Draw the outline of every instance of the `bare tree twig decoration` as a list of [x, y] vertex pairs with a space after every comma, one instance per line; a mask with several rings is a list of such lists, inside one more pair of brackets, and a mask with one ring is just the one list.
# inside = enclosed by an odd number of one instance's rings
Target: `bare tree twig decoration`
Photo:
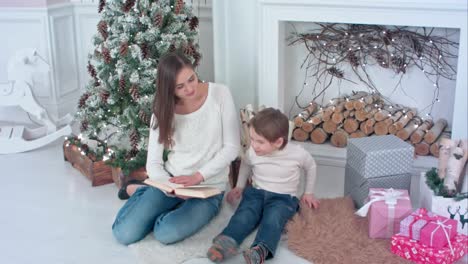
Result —
[[[378, 66], [392, 71], [400, 77], [397, 86], [401, 84], [401, 79], [409, 67], [415, 67], [422, 71], [425, 76], [434, 84], [434, 93], [432, 103], [422, 110], [430, 109], [430, 113], [435, 102], [439, 101], [439, 80], [443, 78], [454, 81], [456, 77], [456, 68], [450, 64], [452, 60], [457, 58], [458, 43], [443, 37], [433, 35], [434, 28], [422, 28], [422, 32], [408, 30], [408, 27], [348, 24], [330, 24], [314, 23], [319, 27], [308, 33], [293, 33], [288, 39], [288, 46], [304, 44], [308, 53], [301, 67], [306, 69], [306, 76], [314, 78], [313, 90], [313, 101], [324, 94], [334, 80], [341, 80], [352, 82], [343, 70], [344, 66], [351, 66], [351, 73], [367, 86], [369, 91], [380, 93], [368, 71], [368, 66]], [[297, 107], [306, 108], [298, 103], [298, 95], [295, 99]], [[321, 89], [318, 93], [317, 88]]]

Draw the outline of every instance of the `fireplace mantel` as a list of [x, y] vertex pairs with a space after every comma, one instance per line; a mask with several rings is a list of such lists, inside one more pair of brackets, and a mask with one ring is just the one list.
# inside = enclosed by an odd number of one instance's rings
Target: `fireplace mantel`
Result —
[[324, 22], [389, 25], [456, 28], [460, 29], [460, 41], [456, 88], [454, 92], [455, 99], [452, 132], [452, 138], [466, 138], [468, 134], [467, 123], [467, 104], [466, 100], [468, 96], [467, 39], [467, 4], [465, 0], [451, 0], [445, 1], [433, 0], [425, 1], [415, 0], [411, 1], [399, 0], [348, 1], [338, 0], [258, 0], [256, 9], [258, 40], [257, 44], [258, 66], [258, 104], [276, 107], [284, 110], [285, 87], [284, 74], [284, 56], [285, 44], [284, 37], [284, 21], [299, 22]]

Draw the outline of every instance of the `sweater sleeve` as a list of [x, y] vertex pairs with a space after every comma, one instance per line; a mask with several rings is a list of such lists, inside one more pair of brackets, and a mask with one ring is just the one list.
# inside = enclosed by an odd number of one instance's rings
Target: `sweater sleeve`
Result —
[[228, 88], [224, 86], [220, 86], [215, 89], [223, 89], [220, 92], [220, 97], [216, 100], [221, 100], [222, 132], [222, 138], [223, 142], [222, 147], [213, 158], [212, 160], [199, 169], [199, 171], [203, 176], [205, 180], [217, 174], [227, 167], [235, 159], [239, 152], [240, 148], [240, 141], [239, 124], [235, 107], [232, 96]]
[[317, 168], [316, 163], [312, 156], [306, 151], [304, 149], [303, 154], [303, 163], [302, 165], [305, 172], [306, 179], [305, 193], [309, 194], [313, 193], [315, 185]]
[[[157, 180], [158, 179], [162, 180], [166, 179], [170, 176], [168, 172], [164, 169], [164, 165], [163, 156], [164, 148], [163, 144], [158, 142], [159, 134], [159, 128], [153, 129], [150, 127], [148, 147], [147, 155], [146, 170], [149, 178]], [[153, 115], [151, 119], [151, 125], [156, 120]]]
[[247, 149], [246, 155], [242, 158], [239, 170], [238, 178], [237, 180], [236, 187], [242, 188], [244, 189], [248, 180], [252, 173], [252, 168], [250, 163], [249, 160], [248, 150]]

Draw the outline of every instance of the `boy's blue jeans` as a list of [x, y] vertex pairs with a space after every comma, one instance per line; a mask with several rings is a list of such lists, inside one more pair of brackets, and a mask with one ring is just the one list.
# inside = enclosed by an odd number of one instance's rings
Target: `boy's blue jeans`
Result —
[[194, 198], [186, 200], [175, 197], [168, 197], [163, 192], [156, 188], [146, 186], [142, 186], [134, 193], [120, 210], [117, 215], [114, 223], [112, 227], [113, 234], [119, 243], [126, 245], [139, 241], [152, 231], [154, 232], [155, 239], [164, 244], [171, 244], [182, 240], [194, 234], [210, 221], [219, 212], [224, 193], [205, 199], [198, 199]]
[[258, 226], [258, 232], [252, 246], [260, 244], [264, 245], [268, 249], [270, 253], [268, 257], [273, 257], [277, 248], [284, 227], [287, 222], [296, 212], [298, 208], [299, 202], [297, 197], [285, 194], [280, 194], [254, 188], [249, 186], [245, 189], [241, 203], [232, 217], [227, 227], [223, 230], [221, 234], [231, 237], [240, 245], [245, 238]]

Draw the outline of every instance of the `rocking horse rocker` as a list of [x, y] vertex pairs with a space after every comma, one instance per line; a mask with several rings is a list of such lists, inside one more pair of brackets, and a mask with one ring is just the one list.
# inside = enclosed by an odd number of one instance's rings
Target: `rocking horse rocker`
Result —
[[43, 126], [36, 128], [28, 128], [22, 125], [8, 126], [0, 126], [0, 154], [6, 154], [23, 152], [35, 149], [41, 147], [54, 141], [60, 137], [70, 134], [72, 130], [69, 124], [73, 119], [69, 114], [55, 122], [49, 117], [45, 109], [38, 104], [32, 92], [33, 82], [33, 74], [36, 72], [49, 72], [49, 64], [39, 55], [35, 49], [25, 49], [19, 51], [11, 57], [8, 63], [8, 83], [0, 83], [0, 107], [5, 106], [18, 106], [28, 113], [35, 117]]

